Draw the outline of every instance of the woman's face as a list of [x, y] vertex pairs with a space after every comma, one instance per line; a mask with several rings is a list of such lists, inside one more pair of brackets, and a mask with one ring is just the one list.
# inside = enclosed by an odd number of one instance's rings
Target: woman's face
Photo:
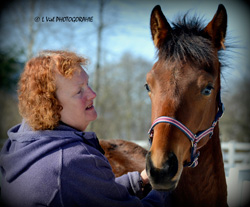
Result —
[[89, 78], [87, 74], [79, 64], [74, 67], [80, 67], [81, 69], [80, 75], [78, 72], [74, 73], [71, 79], [63, 77], [61, 74], [56, 74], [56, 84], [57, 88], [56, 95], [59, 101], [63, 108], [61, 112], [60, 111], [61, 117], [61, 121], [79, 130], [84, 131], [90, 122], [95, 120], [97, 117], [97, 113], [93, 105], [93, 101], [96, 96], [95, 92], [92, 90], [88, 84], [88, 80]]

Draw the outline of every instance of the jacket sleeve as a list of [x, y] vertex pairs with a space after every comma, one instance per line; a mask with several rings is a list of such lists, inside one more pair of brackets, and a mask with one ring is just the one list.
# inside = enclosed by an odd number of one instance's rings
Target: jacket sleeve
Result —
[[[115, 177], [107, 160], [99, 151], [92, 147], [89, 147], [83, 144], [80, 144], [66, 148], [63, 150], [61, 171], [58, 174], [59, 191], [51, 202], [51, 206], [58, 204], [64, 206], [83, 206], [122, 207], [158, 207], [163, 206], [164, 196], [160, 192], [152, 190], [148, 195], [148, 196], [141, 200], [135, 196], [131, 196], [125, 186], [116, 182]], [[128, 174], [125, 180], [130, 179]]]
[[116, 182], [126, 187], [128, 191], [131, 195], [135, 195], [140, 196], [142, 193], [142, 184], [141, 186], [142, 180], [139, 172], [135, 171], [136, 172], [130, 172], [119, 177], [115, 178], [115, 182]]

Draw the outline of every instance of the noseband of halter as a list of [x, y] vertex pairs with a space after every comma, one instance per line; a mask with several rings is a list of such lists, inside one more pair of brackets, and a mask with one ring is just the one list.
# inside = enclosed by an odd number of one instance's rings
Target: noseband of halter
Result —
[[182, 123], [171, 117], [166, 116], [162, 116], [158, 118], [153, 122], [149, 131], [148, 132], [150, 136], [149, 141], [152, 142], [154, 128], [157, 124], [162, 123], [166, 123], [171, 124], [175, 126], [181, 130], [188, 138], [191, 142], [191, 161], [183, 166], [188, 167], [196, 167], [198, 164], [198, 157], [200, 153], [200, 151], [196, 152], [198, 142], [203, 138], [208, 135], [210, 135], [210, 139], [212, 137], [213, 133], [213, 131], [218, 121], [223, 114], [224, 110], [224, 106], [222, 102], [221, 101], [221, 97], [219, 92], [219, 98], [218, 111], [213, 122], [212, 123], [211, 127], [206, 130], [199, 132], [196, 134], [194, 134], [184, 125]]

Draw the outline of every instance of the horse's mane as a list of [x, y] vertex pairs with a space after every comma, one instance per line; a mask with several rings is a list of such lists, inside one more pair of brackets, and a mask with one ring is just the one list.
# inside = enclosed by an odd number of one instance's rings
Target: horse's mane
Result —
[[215, 55], [210, 37], [203, 29], [204, 29], [203, 19], [194, 15], [191, 19], [188, 15], [188, 12], [181, 18], [180, 16], [177, 20], [176, 23], [172, 23], [172, 32], [167, 37], [163, 43], [159, 46], [158, 53], [159, 58], [163, 58], [169, 60], [173, 62], [177, 62], [184, 63], [189, 61], [194, 64], [202, 65], [205, 69], [209, 70], [209, 68], [213, 66], [213, 62]]

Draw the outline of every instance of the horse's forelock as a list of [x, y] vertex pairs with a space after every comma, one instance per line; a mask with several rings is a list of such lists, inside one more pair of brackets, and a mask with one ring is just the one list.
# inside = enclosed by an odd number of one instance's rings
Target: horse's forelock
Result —
[[158, 50], [158, 55], [160, 59], [171, 60], [169, 61], [183, 63], [190, 62], [196, 65], [202, 65], [203, 67], [210, 68], [213, 66], [214, 61], [216, 57], [216, 53], [214, 51], [211, 40], [208, 34], [203, 30], [204, 28], [203, 20], [199, 17], [195, 17], [189, 18], [187, 14], [181, 19], [179, 18], [176, 23], [171, 23], [173, 24], [171, 35], [169, 35], [167, 39], [161, 44]]

